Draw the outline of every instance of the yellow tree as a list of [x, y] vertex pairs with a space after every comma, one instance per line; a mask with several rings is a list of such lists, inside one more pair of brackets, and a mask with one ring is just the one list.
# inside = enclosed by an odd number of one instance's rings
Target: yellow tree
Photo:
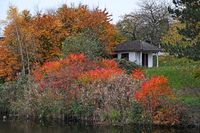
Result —
[[185, 24], [182, 23], [178, 21], [176, 21], [172, 23], [167, 33], [163, 35], [161, 39], [162, 41], [162, 43], [167, 44], [176, 45], [187, 46], [192, 44], [193, 43], [189, 40], [185, 39], [185, 37], [183, 35], [179, 34], [179, 30], [183, 29], [184, 27], [185, 29]]

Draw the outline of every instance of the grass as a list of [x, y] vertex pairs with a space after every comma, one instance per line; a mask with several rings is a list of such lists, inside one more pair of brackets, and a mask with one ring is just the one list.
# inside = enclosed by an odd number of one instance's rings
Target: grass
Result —
[[145, 69], [145, 71], [148, 77], [149, 76], [162, 75], [167, 77], [169, 81], [169, 85], [175, 90], [177, 90], [185, 88], [200, 88], [200, 79], [195, 77], [196, 70], [200, 67], [200, 62], [196, 61], [194, 61], [184, 58], [178, 59], [180, 58], [166, 57], [162, 57], [160, 60], [160, 65], [157, 69], [156, 67], [152, 68]]
[[179, 101], [185, 104], [193, 106], [200, 106], [200, 98], [199, 97], [189, 96], [182, 96], [178, 98]]
[[149, 76], [162, 75], [167, 77], [169, 81], [169, 85], [175, 90], [181, 89], [184, 88], [200, 88], [200, 81], [194, 77], [194, 74], [195, 68], [177, 67], [171, 66], [173, 67], [167, 66], [165, 67], [160, 67], [156, 68], [148, 69], [145, 70], [148, 77]]
[[200, 77], [196, 77], [196, 75], [200, 75], [200, 71], [196, 71], [199, 70], [200, 70], [200, 61], [196, 61], [190, 60], [186, 58], [165, 57], [164, 57], [161, 57], [160, 60], [160, 65], [157, 69], [156, 67], [152, 68], [145, 69], [146, 74], [150, 77], [150, 76], [161, 75], [165, 76], [168, 78], [170, 87], [177, 93], [178, 99], [180, 101], [185, 104], [195, 106], [200, 106]]

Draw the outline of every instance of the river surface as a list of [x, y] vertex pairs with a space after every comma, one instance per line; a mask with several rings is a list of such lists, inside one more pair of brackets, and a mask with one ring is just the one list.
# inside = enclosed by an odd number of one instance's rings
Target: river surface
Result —
[[22, 122], [14, 120], [12, 121], [0, 121], [0, 133], [200, 133], [200, 131], [199, 129], [191, 128], [160, 128], [156, 127], [152, 128], [131, 126], [132, 125], [124, 126], [92, 126], [86, 125], [70, 124], [72, 125], [66, 124], [56, 124], [58, 123], [50, 124], [42, 124], [44, 123], [37, 124], [33, 122]]

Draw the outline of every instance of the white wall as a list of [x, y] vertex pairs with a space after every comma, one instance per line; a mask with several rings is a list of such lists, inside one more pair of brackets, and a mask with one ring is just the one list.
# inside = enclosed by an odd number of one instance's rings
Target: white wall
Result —
[[[124, 53], [129, 53], [129, 61], [134, 62], [138, 65], [142, 65], [142, 52], [120, 52], [122, 53], [118, 53], [117, 56], [118, 59], [121, 59], [121, 54]], [[153, 53], [148, 53], [148, 67], [153, 67]]]
[[140, 52], [120, 52], [122, 53], [118, 53], [117, 56], [118, 59], [121, 59], [121, 54], [125, 53], [129, 53], [129, 61], [134, 62], [139, 65], [141, 65], [140, 56]]
[[121, 53], [118, 53], [117, 55], [117, 59], [121, 59]]
[[134, 62], [137, 64], [138, 62], [137, 57], [137, 53], [135, 52], [129, 52], [129, 61]]
[[148, 67], [153, 67], [153, 53], [148, 53]]

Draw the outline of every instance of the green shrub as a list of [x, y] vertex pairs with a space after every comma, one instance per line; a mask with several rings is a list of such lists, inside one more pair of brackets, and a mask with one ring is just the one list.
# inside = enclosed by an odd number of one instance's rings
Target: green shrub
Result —
[[6, 91], [4, 84], [0, 84], [0, 108], [8, 108], [8, 103], [9, 105], [8, 100], [8, 93]]
[[194, 72], [194, 78], [198, 80], [199, 80], [200, 83], [200, 65]]
[[84, 118], [88, 119], [92, 119], [93, 114], [94, 110], [95, 109], [91, 106], [85, 105], [81, 102], [76, 100], [72, 102], [70, 106], [70, 110], [69, 114], [70, 114], [78, 119], [82, 119]]
[[132, 101], [131, 117], [134, 124], [135, 123], [142, 123], [143, 122], [142, 115], [142, 109], [136, 101]]
[[129, 75], [132, 71], [133, 70], [139, 68], [140, 68], [140, 66], [133, 62], [128, 61], [124, 59], [116, 59], [116, 60], [118, 64], [121, 69], [126, 70], [126, 71]]
[[106, 116], [107, 120], [112, 122], [113, 124], [121, 122], [122, 118], [121, 120], [122, 116], [122, 115], [119, 110], [116, 110], [114, 109], [109, 112], [107, 114], [106, 112]]
[[171, 66], [176, 67], [174, 66], [179, 67], [177, 66], [181, 67], [179, 66], [184, 67], [182, 66], [186, 67], [190, 67], [190, 66], [194, 67], [199, 65], [200, 63], [200, 61], [194, 61], [190, 59], [184, 57], [180, 58], [179, 58], [172, 56], [160, 56], [159, 59], [159, 66], [161, 67], [166, 66], [164, 67], [169, 66]]
[[13, 107], [13, 103], [16, 102], [21, 102], [24, 97], [25, 96], [23, 96], [26, 89], [28, 85], [28, 77], [19, 77], [18, 80], [14, 81], [6, 82], [0, 85], [0, 104], [10, 110], [14, 110], [15, 112], [15, 107]]

